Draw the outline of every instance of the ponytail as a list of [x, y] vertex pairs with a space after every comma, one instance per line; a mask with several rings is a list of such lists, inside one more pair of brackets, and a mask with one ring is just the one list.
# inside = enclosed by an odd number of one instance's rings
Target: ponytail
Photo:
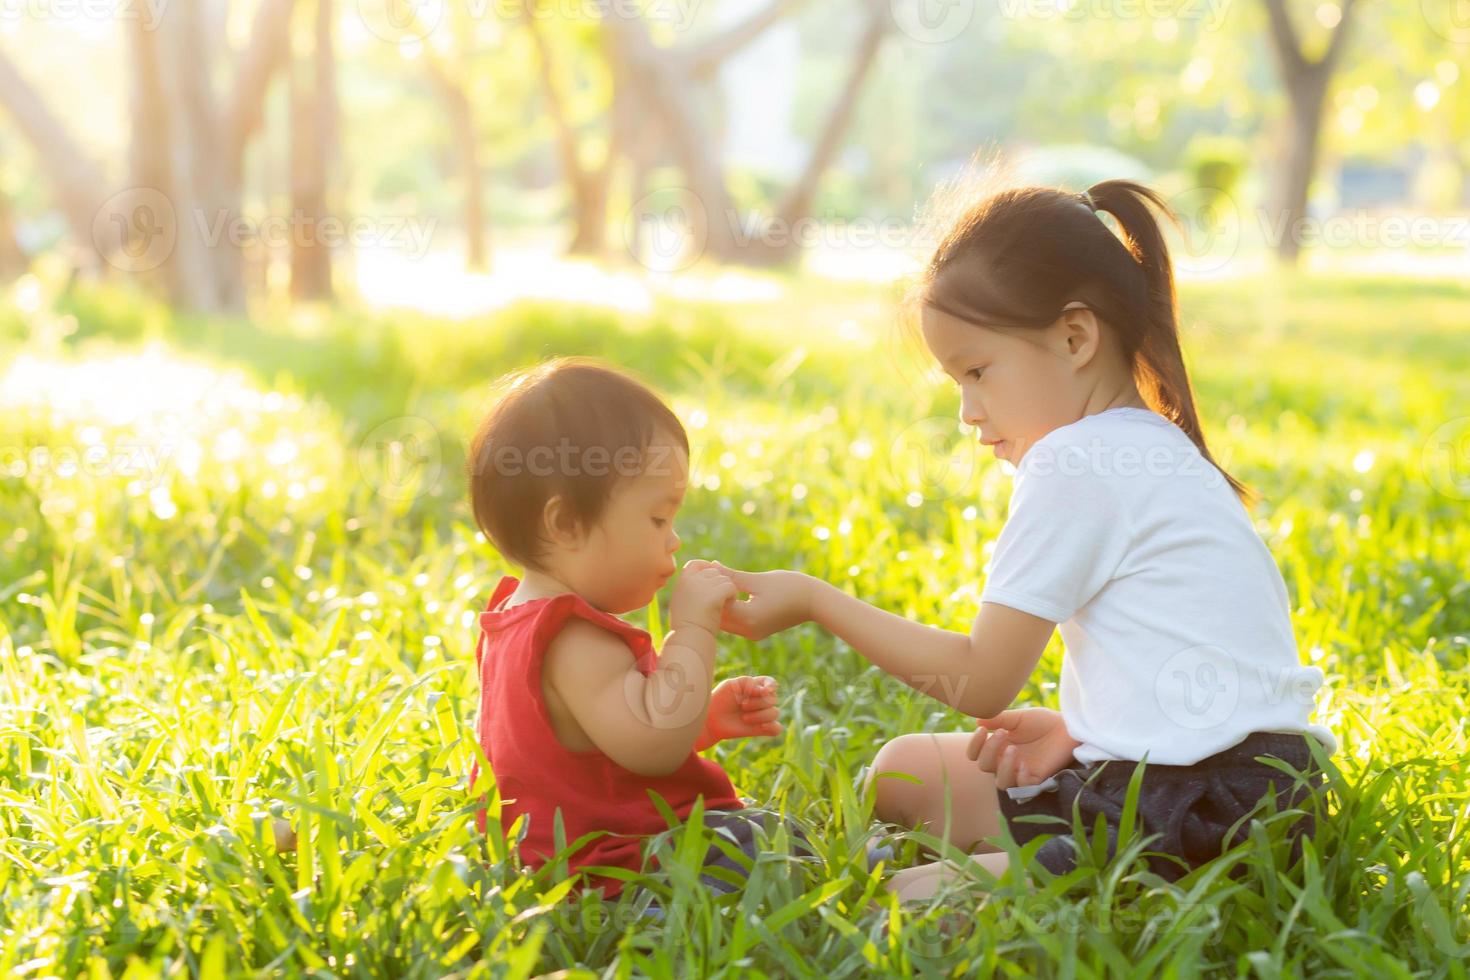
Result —
[[1135, 383], [1149, 408], [1172, 421], [1190, 437], [1203, 457], [1219, 470], [1240, 498], [1248, 503], [1253, 495], [1245, 485], [1223, 469], [1207, 447], [1179, 340], [1177, 296], [1169, 250], [1151, 207], [1177, 224], [1178, 218], [1159, 193], [1134, 181], [1108, 180], [1092, 185], [1082, 197], [1096, 211], [1106, 211], [1115, 219], [1121, 231], [1124, 245], [1142, 270], [1146, 291], [1145, 304], [1146, 313], [1137, 336], [1134, 363]]

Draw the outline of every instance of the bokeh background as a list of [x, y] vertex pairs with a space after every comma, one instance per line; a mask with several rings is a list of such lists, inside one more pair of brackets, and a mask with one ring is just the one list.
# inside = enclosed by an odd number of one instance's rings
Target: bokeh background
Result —
[[[296, 975], [780, 975], [985, 972], [1459, 975], [1470, 946], [1465, 717], [1470, 714], [1470, 3], [1438, 0], [0, 0], [0, 972], [15, 976]], [[959, 935], [938, 926], [942, 910], [870, 909], [882, 886], [863, 856], [879, 836], [912, 861], [923, 838], [871, 823], [858, 774], [884, 740], [905, 732], [963, 730], [968, 720], [881, 673], [816, 627], [721, 646], [720, 673], [769, 672], [781, 679], [785, 735], [713, 750], [741, 790], [804, 823], [821, 853], [761, 865], [744, 894], [717, 901], [682, 872], [656, 882], [670, 915], [573, 899], [556, 873], [521, 874], [503, 834], [478, 835], [466, 782], [473, 755], [475, 617], [507, 566], [474, 528], [464, 492], [464, 445], [500, 374], [557, 354], [593, 354], [640, 374], [670, 400], [691, 433], [694, 484], [680, 522], [685, 556], [811, 571], [893, 611], [956, 630], [970, 626], [1012, 482], [957, 420], [957, 398], [903, 333], [905, 286], [933, 239], [934, 195], [1024, 180], [1081, 189], [1113, 176], [1145, 180], [1172, 201], [1186, 355], [1214, 454], [1260, 495], [1251, 517], [1283, 570], [1303, 659], [1328, 675], [1314, 716], [1340, 734], [1321, 835], [1302, 866], [1289, 870], [1270, 820], [1239, 851], [1175, 888], [1122, 859], [1028, 893], [1003, 883]], [[1056, 639], [1018, 703], [1054, 706], [1061, 647]], [[273, 831], [285, 825], [301, 843], [278, 854]], [[660, 606], [632, 619], [658, 634]]]
[[0, 91], [8, 114], [0, 186], [0, 262], [11, 279], [35, 259], [57, 253], [78, 272], [149, 286], [176, 306], [207, 313], [271, 309], [273, 300], [345, 300], [463, 315], [488, 312], [526, 296], [647, 304], [650, 294], [692, 289], [636, 272], [687, 272], [698, 258], [871, 282], [892, 279], [922, 246], [913, 230], [916, 209], [976, 154], [1018, 179], [1080, 187], [1107, 176], [1147, 179], [1168, 193], [1186, 219], [1186, 273], [1235, 277], [1265, 268], [1271, 255], [1302, 268], [1464, 276], [1470, 100], [1464, 57], [1470, 18], [1459, 0], [921, 0], [849, 3], [688, 0], [6, 0], [0, 22]]

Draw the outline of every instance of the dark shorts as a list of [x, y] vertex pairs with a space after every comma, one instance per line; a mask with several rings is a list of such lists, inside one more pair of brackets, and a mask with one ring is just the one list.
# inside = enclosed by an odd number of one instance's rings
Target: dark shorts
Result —
[[741, 810], [711, 810], [704, 813], [704, 825], [712, 834], [720, 836], [725, 846], [711, 841], [702, 865], [705, 870], [724, 869], [721, 873], [701, 873], [700, 883], [717, 894], [735, 892], [740, 886], [727, 879], [732, 876], [742, 880], [749, 875], [763, 848], [783, 824], [792, 840], [791, 849], [793, 854], [809, 856], [815, 853], [807, 836], [798, 824], [775, 811], [754, 805], [753, 801]]
[[[1150, 869], [1171, 882], [1247, 839], [1249, 826], [1231, 827], [1274, 791], [1277, 811], [1297, 807], [1309, 811], [1290, 827], [1292, 862], [1299, 857], [1302, 836], [1312, 836], [1315, 830], [1310, 797], [1313, 786], [1321, 786], [1324, 777], [1309, 753], [1308, 735], [1256, 732], [1235, 746], [1188, 766], [1147, 765], [1142, 776], [1134, 824], [1154, 839], [1145, 845]], [[1056, 875], [1064, 874], [1077, 867], [1078, 856], [1072, 832], [1074, 806], [1090, 839], [1099, 813], [1107, 824], [1109, 858], [1114, 855], [1127, 789], [1137, 763], [1125, 761], [1107, 761], [1061, 770], [1040, 786], [1047, 787], [1026, 800], [1017, 800], [1004, 790], [999, 793], [1000, 808], [1012, 836], [1021, 845], [1042, 834], [1057, 834], [1037, 851], [1036, 861]], [[1272, 756], [1309, 775], [1305, 782], [1254, 758]], [[1014, 818], [1035, 815], [1057, 818], [1061, 821], [1019, 821]], [[1038, 787], [1026, 787], [1018, 791], [1019, 796]]]
[[[706, 855], [703, 867], [727, 869], [742, 878], [748, 875], [761, 850], [762, 841], [758, 831], [763, 828], [766, 840], [774, 835], [783, 822], [792, 840], [792, 852], [813, 854], [809, 839], [796, 823], [774, 811], [754, 806], [748, 806], [740, 810], [722, 810], [710, 811], [705, 814], [705, 826], [735, 847], [748, 862], [730, 854], [717, 844], [712, 843]], [[736, 890], [736, 886], [722, 877], [702, 873], [700, 881], [718, 893], [725, 893]]]

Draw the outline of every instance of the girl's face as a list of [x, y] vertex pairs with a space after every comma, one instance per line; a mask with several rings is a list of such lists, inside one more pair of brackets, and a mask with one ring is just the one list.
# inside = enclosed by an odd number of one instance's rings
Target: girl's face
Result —
[[1051, 430], [1080, 420], [1087, 401], [1087, 385], [1083, 370], [1097, 348], [1096, 322], [1089, 312], [1085, 317], [1064, 316], [1044, 329], [1008, 329], [983, 327], [927, 306], [922, 308], [922, 332], [927, 347], [943, 369], [961, 388], [961, 421], [978, 429], [982, 443], [993, 446], [996, 457], [1018, 465], [1028, 449]]
[[682, 504], [688, 481], [688, 454], [669, 437], [661, 434], [646, 448], [638, 472], [620, 478], [598, 524], [569, 546], [560, 547], [548, 563], [560, 581], [597, 608], [620, 614], [647, 606], [676, 570], [675, 554], [682, 544], [674, 528], [674, 519]]

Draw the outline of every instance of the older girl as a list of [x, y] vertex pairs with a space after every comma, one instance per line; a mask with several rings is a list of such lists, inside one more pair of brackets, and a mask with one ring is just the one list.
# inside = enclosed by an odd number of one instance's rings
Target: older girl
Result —
[[[1138, 817], [1152, 842], [1154, 870], [1171, 878], [1221, 853], [1232, 824], [1292, 777], [1257, 757], [1272, 756], [1301, 771], [1312, 766], [1309, 738], [1335, 752], [1331, 731], [1308, 721], [1323, 673], [1300, 663], [1283, 578], [1243, 507], [1244, 487], [1219, 467], [1207, 446], [1181, 353], [1171, 260], [1151, 206], [1168, 211], [1156, 193], [1129, 181], [1105, 181], [1078, 195], [1034, 186], [993, 194], [960, 216], [933, 253], [917, 295], [924, 343], [960, 391], [962, 421], [1017, 470], [1007, 520], [998, 538], [973, 627], [965, 634], [913, 623], [798, 572], [730, 573], [748, 599], [725, 610], [725, 629], [756, 639], [807, 620], [818, 622], [886, 672], [982, 721], [976, 732], [902, 735], [881, 747], [870, 773], [910, 773], [920, 781], [877, 779], [875, 804], [880, 818], [941, 833], [988, 870], [999, 875], [1008, 860], [987, 843], [1004, 818], [1017, 841], [1068, 828], [1075, 806], [1088, 829], [1100, 813], [1114, 839], [1136, 760], [1146, 761]], [[1065, 646], [1059, 689], [1060, 710], [1005, 710], [1025, 685], [1057, 627]], [[905, 898], [927, 897], [953, 870], [943, 862], [902, 870], [890, 885]], [[1063, 832], [1041, 846], [1037, 862], [1058, 875], [1076, 866], [1073, 838]], [[1008, 821], [1031, 812], [1063, 818], [1067, 825]], [[1121, 235], [1111, 230], [1098, 213], [1111, 214]]]

